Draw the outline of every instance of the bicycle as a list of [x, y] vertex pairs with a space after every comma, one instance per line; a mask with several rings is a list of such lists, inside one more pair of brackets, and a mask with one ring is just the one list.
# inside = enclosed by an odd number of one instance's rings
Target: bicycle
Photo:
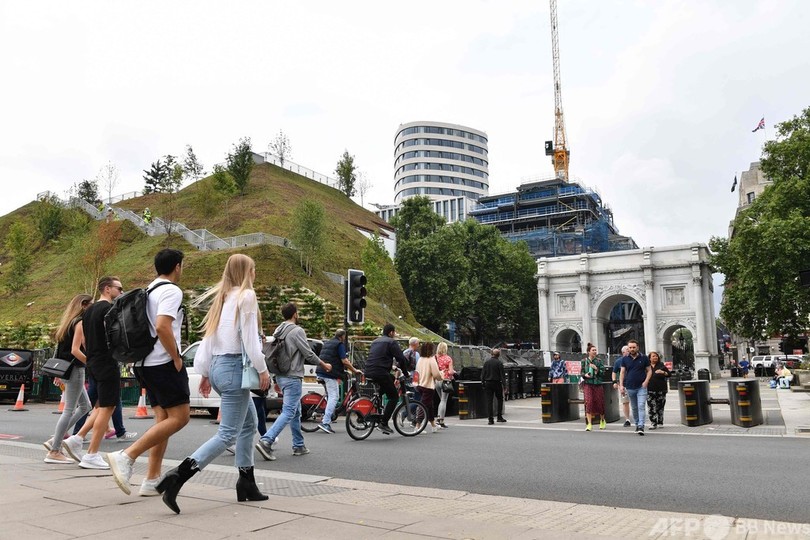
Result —
[[[406, 437], [416, 436], [422, 432], [428, 424], [426, 407], [420, 402], [411, 400], [413, 393], [404, 375], [399, 375], [396, 380], [399, 395], [399, 399], [392, 416], [394, 427], [397, 432]], [[379, 385], [374, 384], [374, 393], [371, 398], [361, 397], [356, 399], [349, 404], [346, 416], [346, 431], [353, 440], [363, 440], [369, 437], [374, 428], [382, 422], [382, 400], [380, 393]]]
[[[301, 398], [301, 428], [303, 432], [311, 433], [318, 430], [318, 425], [322, 423], [327, 403], [326, 385], [323, 379], [319, 378], [317, 380], [324, 388], [324, 393], [322, 394], [313, 391], [308, 393]], [[350, 377], [348, 383], [344, 398], [337, 406], [332, 416], [332, 423], [336, 420], [339, 415], [345, 413], [350, 403], [356, 399], [358, 395], [357, 381], [355, 377]]]

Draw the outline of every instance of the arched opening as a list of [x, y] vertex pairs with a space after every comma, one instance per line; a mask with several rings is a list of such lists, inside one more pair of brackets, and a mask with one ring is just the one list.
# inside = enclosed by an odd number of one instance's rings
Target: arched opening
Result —
[[631, 339], [638, 341], [641, 352], [646, 350], [644, 335], [644, 322], [642, 306], [635, 299], [627, 295], [620, 294], [609, 297], [602, 301], [597, 311], [597, 328], [601, 328], [601, 343], [597, 344], [601, 352], [609, 354], [619, 354], [622, 348]]
[[665, 361], [672, 360], [674, 369], [685, 368], [694, 369], [694, 353], [693, 334], [689, 329], [682, 325], [673, 325], [665, 330], [663, 334], [664, 351], [662, 351]]
[[564, 329], [556, 336], [554, 351], [566, 352], [581, 353], [583, 348], [581, 338], [575, 330], [571, 329]]

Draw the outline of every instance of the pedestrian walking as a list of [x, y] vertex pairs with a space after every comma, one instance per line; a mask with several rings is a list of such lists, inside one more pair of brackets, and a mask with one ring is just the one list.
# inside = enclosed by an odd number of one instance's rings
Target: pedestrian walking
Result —
[[648, 356], [652, 373], [648, 387], [647, 403], [649, 414], [650, 424], [650, 430], [658, 429], [663, 427], [664, 413], [664, 409], [666, 402], [666, 396], [668, 389], [668, 382], [667, 380], [670, 375], [670, 371], [665, 364], [661, 361], [660, 356], [656, 351], [650, 351]]
[[293, 303], [283, 305], [281, 312], [284, 320], [274, 332], [274, 338], [283, 340], [281, 353], [290, 360], [288, 373], [276, 376], [276, 380], [283, 393], [282, 411], [271, 427], [259, 440], [255, 446], [256, 450], [268, 461], [275, 460], [273, 444], [283, 429], [289, 425], [292, 434], [293, 456], [303, 456], [310, 453], [305, 443], [301, 428], [300, 404], [305, 363], [319, 365], [327, 374], [333, 367], [319, 359], [309, 346], [304, 329], [298, 325], [299, 315], [297, 306]]
[[447, 354], [448, 350], [448, 345], [444, 342], [440, 342], [437, 347], [437, 364], [442, 375], [442, 380], [437, 382], [435, 388], [440, 398], [436, 422], [443, 429], [447, 429], [445, 422], [445, 417], [448, 400], [451, 392], [443, 390], [446, 384], [451, 385], [456, 373], [453, 366], [453, 359]]
[[44, 461], [53, 464], [75, 464], [76, 462], [62, 452], [62, 442], [66, 433], [79, 419], [89, 412], [92, 408], [85, 386], [85, 371], [86, 357], [84, 353], [84, 338], [82, 318], [85, 311], [92, 303], [92, 296], [78, 293], [69, 303], [63, 313], [54, 335], [57, 344], [55, 357], [72, 362], [73, 367], [69, 377], [62, 380], [63, 384], [64, 409], [56, 424], [53, 437], [43, 444], [48, 451]]
[[504, 412], [504, 383], [506, 380], [504, 366], [500, 359], [500, 349], [494, 348], [491, 352], [491, 357], [485, 361], [482, 368], [481, 377], [483, 385], [485, 398], [487, 406], [488, 420], [489, 425], [494, 424], [493, 417], [493, 398], [497, 400], [498, 404], [497, 409], [497, 421], [505, 423]]
[[584, 396], [586, 420], [586, 431], [591, 431], [593, 417], [598, 415], [600, 418], [599, 429], [602, 430], [606, 429], [604, 398], [604, 389], [602, 385], [602, 377], [604, 370], [604, 365], [601, 359], [597, 357], [598, 352], [596, 346], [588, 343], [587, 348], [587, 357], [582, 360], [581, 367], [582, 385]]
[[[130, 442], [137, 438], [138, 433], [134, 432], [128, 431], [124, 425], [123, 416], [123, 406], [121, 397], [119, 392], [118, 400], [111, 417], [112, 428], [107, 429], [104, 439], [108, 440], [115, 439], [119, 442]], [[85, 415], [77, 421], [74, 427], [73, 434], [79, 434], [83, 439], [92, 427], [93, 422], [90, 418], [90, 415]], [[97, 383], [90, 372], [86, 373], [87, 393], [93, 407], [98, 399]], [[82, 429], [89, 420], [89, 424], [87, 430]]]
[[250, 396], [250, 389], [242, 388], [242, 373], [246, 361], [259, 373], [259, 390], [266, 390], [270, 383], [270, 376], [262, 350], [258, 312], [258, 302], [253, 287], [255, 276], [255, 262], [243, 253], [229, 256], [221, 279], [215, 286], [194, 302], [196, 306], [213, 299], [211, 307], [203, 320], [204, 338], [195, 356], [194, 369], [201, 374], [200, 393], [207, 398], [212, 388], [221, 396], [221, 417], [217, 433], [188, 456], [177, 468], [167, 472], [157, 489], [163, 492], [163, 502], [176, 513], [181, 512], [175, 500], [184, 483], [195, 474], [207, 466], [233, 444], [236, 443], [234, 463], [240, 473], [236, 486], [238, 502], [267, 500], [268, 496], [261, 493], [256, 485], [254, 475], [253, 442], [257, 426], [257, 415]]
[[190, 407], [188, 375], [180, 354], [180, 342], [183, 317], [182, 303], [183, 293], [178, 284], [182, 274], [184, 255], [182, 251], [167, 248], [158, 252], [153, 260], [157, 277], [149, 284], [146, 310], [150, 334], [157, 339], [151, 352], [143, 360], [136, 362], [134, 370], [141, 387], [145, 389], [155, 417], [155, 424], [146, 431], [140, 439], [126, 449], [106, 455], [116, 483], [124, 493], [130, 494], [130, 479], [135, 460], [149, 450], [147, 471], [139, 491], [139, 496], [154, 496], [164, 492], [171, 480], [161, 486], [159, 481], [163, 459], [170, 437], [184, 427], [190, 419]]
[[568, 373], [565, 361], [561, 360], [561, 356], [558, 352], [554, 352], [549, 372], [549, 382], [556, 383], [565, 383]]
[[424, 405], [427, 412], [427, 419], [431, 425], [431, 432], [435, 433], [440, 429], [436, 426], [435, 417], [435, 407], [433, 401], [434, 391], [436, 383], [442, 381], [442, 374], [440, 370], [436, 359], [434, 355], [434, 345], [430, 342], [423, 342], [419, 352], [419, 360], [415, 371], [419, 373], [419, 380], [416, 384], [420, 391], [421, 397], [421, 403]]
[[628, 355], [622, 358], [619, 388], [620, 392], [626, 391], [629, 398], [633, 416], [636, 422], [636, 432], [643, 437], [645, 422], [645, 408], [649, 382], [652, 375], [649, 358], [639, 352], [639, 346], [637, 340], [631, 339], [628, 343]]
[[[629, 350], [627, 344], [621, 348], [621, 357], [617, 359], [613, 367], [611, 376], [614, 388], [619, 389], [620, 375], [623, 357], [627, 355]], [[619, 394], [625, 419], [624, 427], [631, 427], [630, 406], [630, 401], [626, 391], [619, 391]]]

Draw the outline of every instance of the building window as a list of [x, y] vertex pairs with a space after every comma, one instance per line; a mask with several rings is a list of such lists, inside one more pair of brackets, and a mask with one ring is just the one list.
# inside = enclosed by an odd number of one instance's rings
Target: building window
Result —
[[749, 204], [753, 203], [756, 197], [755, 193], [754, 192], [750, 192], [748, 193], [747, 194], [747, 200], [748, 204]]

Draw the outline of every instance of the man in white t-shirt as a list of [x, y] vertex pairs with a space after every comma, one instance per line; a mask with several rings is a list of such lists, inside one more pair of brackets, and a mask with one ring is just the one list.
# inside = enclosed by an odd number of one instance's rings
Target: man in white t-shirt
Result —
[[183, 292], [177, 284], [182, 273], [183, 252], [173, 249], [163, 249], [155, 257], [155, 267], [158, 277], [148, 286], [147, 314], [151, 333], [156, 340], [153, 350], [142, 362], [136, 362], [135, 373], [141, 386], [145, 388], [155, 416], [155, 423], [140, 439], [125, 450], [107, 454], [107, 458], [116, 483], [125, 493], [130, 494], [129, 482], [134, 461], [146, 451], [150, 449], [147, 473], [139, 491], [140, 496], [150, 496], [159, 494], [156, 488], [161, 471], [162, 460], [170, 437], [188, 423], [190, 416], [188, 376], [180, 355], [180, 343], [183, 314], [182, 308]]

